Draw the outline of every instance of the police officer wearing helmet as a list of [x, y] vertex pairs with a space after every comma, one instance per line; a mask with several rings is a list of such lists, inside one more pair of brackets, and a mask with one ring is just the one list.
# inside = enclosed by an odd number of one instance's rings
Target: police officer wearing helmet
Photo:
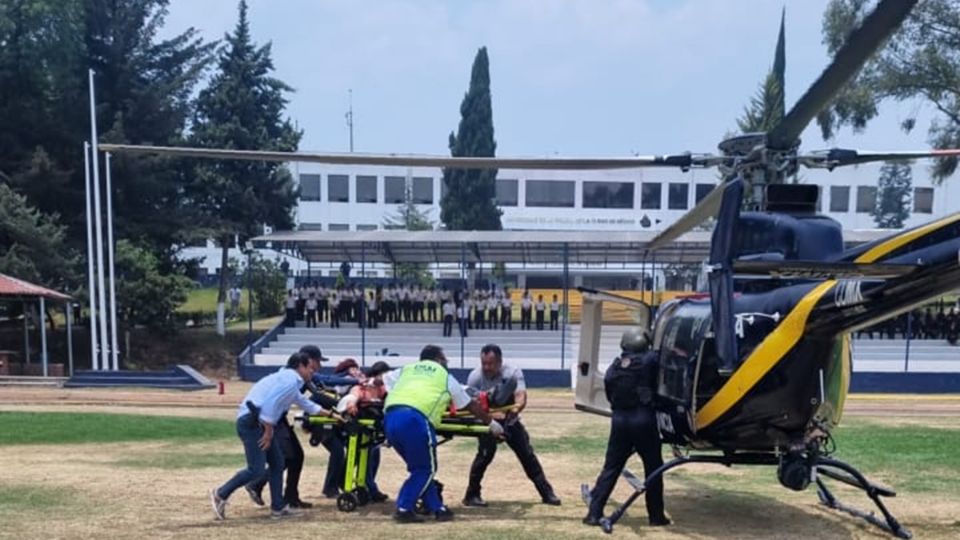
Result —
[[[662, 466], [661, 442], [655, 414], [654, 401], [656, 393], [658, 362], [656, 353], [651, 350], [651, 340], [648, 330], [637, 328], [624, 333], [621, 340], [622, 354], [608, 368], [605, 375], [605, 392], [612, 411], [611, 429], [603, 468], [590, 495], [590, 505], [588, 513], [583, 522], [588, 525], [599, 525], [605, 505], [628, 459], [633, 452], [637, 452], [643, 461], [645, 476]], [[655, 526], [669, 525], [670, 521], [664, 513], [662, 477], [648, 484], [645, 494], [649, 523]]]

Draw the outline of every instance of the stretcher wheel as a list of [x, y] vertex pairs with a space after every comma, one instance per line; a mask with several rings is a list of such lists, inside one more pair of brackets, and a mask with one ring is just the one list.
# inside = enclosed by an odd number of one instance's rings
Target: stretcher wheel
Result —
[[354, 492], [355, 497], [359, 506], [365, 506], [369, 503], [371, 499], [369, 490], [365, 487], [358, 487]]
[[358, 505], [357, 497], [352, 493], [341, 493], [337, 498], [337, 508], [342, 512], [352, 512], [356, 510]]

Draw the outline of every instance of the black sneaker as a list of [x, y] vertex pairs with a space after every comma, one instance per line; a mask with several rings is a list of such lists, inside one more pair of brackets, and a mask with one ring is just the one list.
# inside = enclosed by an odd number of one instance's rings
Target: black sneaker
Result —
[[371, 502], [377, 503], [381, 503], [385, 502], [389, 500], [389, 496], [381, 492], [371, 494], [370, 498]]
[[462, 505], [470, 507], [487, 507], [488, 505], [486, 501], [482, 499], [480, 495], [472, 495], [465, 497], [462, 501]]
[[589, 514], [582, 519], [582, 523], [589, 526], [600, 526], [600, 518], [591, 514]]
[[664, 515], [660, 516], [649, 516], [649, 524], [652, 526], [667, 526], [673, 523], [669, 518]]
[[412, 511], [406, 510], [407, 511], [397, 510], [393, 515], [394, 521], [400, 524], [419, 523], [423, 523], [425, 520]]
[[297, 499], [289, 503], [289, 506], [294, 509], [308, 509], [314, 506], [312, 503], [307, 502]]
[[542, 497], [542, 503], [553, 506], [561, 506], [561, 500], [553, 493], [551, 492], [546, 495]]
[[254, 504], [258, 506], [265, 506], [265, 503], [262, 497], [262, 494], [248, 485], [249, 486], [244, 486], [245, 490]]
[[436, 521], [441, 522], [446, 522], [454, 520], [454, 513], [450, 509], [444, 506], [435, 513], [435, 517]]

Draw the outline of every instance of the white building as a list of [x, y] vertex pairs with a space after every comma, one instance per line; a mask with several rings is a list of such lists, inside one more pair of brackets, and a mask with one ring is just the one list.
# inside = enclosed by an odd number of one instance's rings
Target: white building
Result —
[[[498, 172], [497, 202], [502, 211], [502, 225], [509, 230], [559, 230], [618, 231], [661, 230], [683, 215], [717, 184], [718, 172], [712, 169], [683, 172], [672, 168], [648, 168], [628, 170], [592, 171], [540, 171], [503, 169]], [[355, 231], [383, 229], [404, 199], [405, 190], [409, 185], [415, 202], [438, 227], [443, 189], [441, 169], [435, 168], [327, 165], [307, 163], [291, 163], [290, 168], [299, 185], [301, 196], [295, 215], [297, 227], [302, 230]], [[821, 186], [820, 208], [822, 213], [839, 221], [845, 230], [875, 228], [870, 210], [874, 207], [880, 163], [839, 169], [833, 171], [801, 169], [798, 181]], [[922, 164], [915, 165], [910, 217], [905, 226], [911, 227], [960, 210], [960, 187], [951, 189], [950, 180], [939, 186], [932, 184]], [[570, 268], [574, 275], [597, 273], [636, 275], [636, 268]], [[213, 273], [219, 265], [219, 255], [199, 248], [184, 255], [207, 255], [203, 266]], [[310, 266], [311, 276], [332, 276], [338, 271], [339, 262]], [[549, 274], [556, 276], [556, 268], [510, 268], [521, 275]], [[292, 272], [305, 275], [306, 266], [302, 261], [287, 257]], [[388, 277], [390, 269], [374, 267], [365, 272], [370, 277]], [[455, 277], [457, 272], [439, 269], [439, 276]], [[281, 255], [263, 253], [270, 258]]]

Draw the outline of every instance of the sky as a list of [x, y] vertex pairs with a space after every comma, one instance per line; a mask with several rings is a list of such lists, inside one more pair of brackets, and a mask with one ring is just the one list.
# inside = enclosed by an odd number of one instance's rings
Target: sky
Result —
[[[293, 87], [287, 114], [304, 132], [300, 150], [347, 152], [349, 136], [345, 118], [352, 89], [355, 151], [447, 154], [447, 134], [457, 129], [460, 103], [468, 87], [471, 65], [479, 46], [489, 48], [495, 136], [499, 156], [606, 156], [714, 151], [723, 134], [730, 132], [772, 64], [781, 10], [786, 9], [786, 91], [788, 109], [825, 67], [829, 59], [821, 40], [821, 19], [827, 0], [444, 0], [249, 0], [249, 15], [253, 37], [259, 44], [271, 42], [277, 77]], [[803, 149], [810, 150], [839, 146], [876, 150], [925, 149], [930, 112], [916, 103], [888, 103], [861, 135], [843, 129], [833, 141], [824, 143], [815, 124], [805, 130]], [[207, 39], [219, 39], [236, 25], [238, 0], [171, 0], [163, 36], [173, 35], [193, 26]], [[907, 136], [899, 128], [902, 119], [919, 114], [917, 128]]]

